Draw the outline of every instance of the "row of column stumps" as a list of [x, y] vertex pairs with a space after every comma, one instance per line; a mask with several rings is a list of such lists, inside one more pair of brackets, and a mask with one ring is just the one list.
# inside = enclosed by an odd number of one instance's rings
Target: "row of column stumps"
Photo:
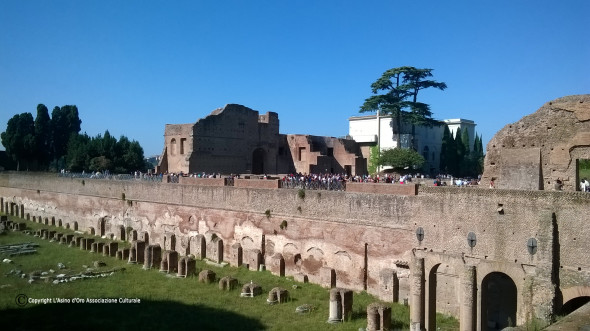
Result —
[[[41, 229], [36, 234], [43, 239], [53, 239], [60, 244], [67, 244], [71, 247], [75, 246], [93, 253], [101, 253], [105, 256], [115, 257], [122, 260], [127, 259], [129, 264], [143, 263], [143, 269], [150, 269], [159, 264], [161, 272], [171, 273], [176, 272], [178, 277], [187, 277], [196, 273], [196, 259], [186, 256], [179, 259], [178, 251], [166, 250], [162, 252], [159, 244], [146, 245], [145, 241], [133, 240], [131, 249], [118, 249], [118, 242], [95, 242], [95, 238], [87, 238], [70, 234], [63, 234], [53, 230]], [[351, 318], [353, 301], [353, 290], [339, 288], [331, 288], [328, 323], [339, 323]], [[388, 330], [391, 325], [391, 307], [381, 303], [373, 303], [367, 306], [367, 331]], [[268, 294], [267, 303], [272, 304], [285, 302], [289, 300], [289, 292], [285, 289], [276, 286]], [[19, 213], [24, 217], [24, 205], [20, 205], [20, 213], [17, 203], [3, 203], [3, 198], [0, 204], [2, 212], [10, 210], [10, 215], [19, 217]], [[255, 296], [262, 294], [262, 288], [251, 281], [242, 287], [242, 296]], [[238, 286], [238, 280], [227, 275], [218, 281], [220, 290], [231, 290]], [[204, 270], [199, 273], [199, 281], [206, 283], [214, 282], [216, 274], [210, 270]], [[325, 268], [324, 282], [329, 283], [331, 287], [335, 287], [335, 271], [330, 268]], [[412, 308], [411, 330], [420, 330], [420, 324], [413, 323], [417, 314], [423, 315], [423, 310], [415, 312]], [[423, 278], [424, 259], [416, 259], [415, 266], [422, 266], [414, 271], [422, 274], [421, 283]], [[475, 276], [475, 267], [468, 268], [465, 274]], [[474, 290], [472, 283], [464, 282], [464, 288]], [[3, 215], [0, 222], [13, 223]], [[423, 293], [422, 284], [416, 290]], [[49, 219], [45, 216], [45, 224], [49, 225]], [[22, 225], [26, 223], [16, 223], [21, 230]], [[55, 219], [52, 218], [51, 225], [55, 226]], [[30, 214], [26, 214], [26, 219], [30, 221]], [[475, 308], [472, 300], [470, 307]], [[43, 218], [38, 217], [40, 224]], [[473, 326], [476, 322], [471, 319]], [[462, 313], [461, 320], [465, 318]], [[307, 277], [303, 277], [304, 282]]]

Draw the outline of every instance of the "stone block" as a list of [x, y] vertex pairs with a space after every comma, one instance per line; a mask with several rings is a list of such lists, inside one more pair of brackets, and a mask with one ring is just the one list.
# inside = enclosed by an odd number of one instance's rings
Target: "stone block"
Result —
[[211, 270], [209, 270], [205, 269], [200, 272], [198, 277], [199, 281], [200, 282], [210, 284], [208, 283], [212, 283], [215, 281], [216, 273]]

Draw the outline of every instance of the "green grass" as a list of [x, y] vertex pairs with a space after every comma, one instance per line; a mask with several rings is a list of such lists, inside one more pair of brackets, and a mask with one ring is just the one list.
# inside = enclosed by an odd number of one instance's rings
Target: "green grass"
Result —
[[[0, 291], [0, 320], [10, 321], [11, 329], [68, 329], [72, 327], [81, 327], [93, 329], [104, 328], [112, 330], [147, 329], [248, 330], [356, 330], [366, 327], [366, 305], [379, 300], [363, 292], [354, 294], [353, 313], [351, 319], [341, 324], [326, 324], [329, 313], [329, 290], [316, 285], [295, 282], [289, 277], [277, 277], [268, 272], [256, 272], [241, 268], [211, 266], [197, 260], [197, 272], [205, 268], [213, 270], [217, 275], [217, 279], [227, 275], [237, 278], [240, 284], [239, 288], [232, 291], [220, 291], [217, 283], [209, 284], [199, 283], [197, 277], [181, 278], [171, 277], [156, 270], [143, 270], [141, 265], [130, 265], [123, 261], [44, 240], [17, 232], [10, 232], [0, 236], [0, 245], [27, 242], [39, 243], [38, 254], [12, 257], [13, 264], [0, 263], [0, 285], [5, 285]], [[62, 273], [73, 274], [83, 271], [82, 265], [92, 266], [97, 259], [107, 264], [97, 270], [109, 270], [115, 268], [124, 268], [126, 270], [105, 278], [84, 280], [58, 284], [39, 282], [28, 284], [28, 278], [22, 279], [6, 273], [13, 269], [19, 269], [28, 274], [37, 270], [42, 271], [55, 270], [55, 274]], [[22, 308], [14, 302], [19, 293], [31, 298], [140, 298], [140, 304], [75, 304], [28, 304]], [[409, 308], [395, 303], [392, 306], [392, 326], [397, 329], [409, 329]], [[288, 289], [292, 301], [276, 305], [267, 305], [266, 300], [268, 291], [277, 286]], [[260, 284], [264, 294], [253, 298], [243, 298], [239, 296], [241, 285], [251, 281]], [[304, 304], [312, 304], [315, 308], [311, 313], [300, 315], [295, 312], [295, 308]], [[458, 322], [454, 319], [447, 319], [439, 326], [443, 330], [458, 329]], [[27, 222], [29, 229], [56, 227]], [[67, 269], [58, 271], [57, 262], [65, 263]], [[63, 232], [72, 232], [64, 229], [58, 229]]]

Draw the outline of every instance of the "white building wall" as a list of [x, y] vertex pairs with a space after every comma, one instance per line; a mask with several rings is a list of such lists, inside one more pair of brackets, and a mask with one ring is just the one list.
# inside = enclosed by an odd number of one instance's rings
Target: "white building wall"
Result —
[[[377, 145], [377, 136], [380, 136], [380, 144], [381, 150], [398, 147], [399, 144], [397, 140], [397, 134], [393, 135], [393, 127], [395, 124], [391, 116], [379, 116], [379, 128], [377, 125], [377, 115], [370, 115], [365, 116], [351, 117], [349, 120], [349, 135], [356, 141], [360, 143], [370, 143], [373, 145]], [[438, 173], [440, 162], [440, 155], [444, 130], [444, 125], [431, 127], [423, 126], [416, 126], [414, 129], [415, 134], [414, 141], [418, 152], [425, 158], [426, 162], [424, 169], [428, 172], [434, 173]], [[448, 126], [454, 137], [454, 135], [459, 127], [463, 130], [468, 130], [470, 141], [470, 148], [473, 150], [475, 135], [475, 128], [476, 124], [472, 121], [463, 119], [443, 120]], [[402, 122], [401, 146], [410, 146], [411, 141], [411, 125]]]

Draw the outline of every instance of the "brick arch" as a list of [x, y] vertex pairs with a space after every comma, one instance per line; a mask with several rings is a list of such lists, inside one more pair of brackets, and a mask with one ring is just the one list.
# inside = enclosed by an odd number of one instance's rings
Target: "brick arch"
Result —
[[567, 288], [561, 290], [562, 295], [563, 299], [563, 304], [565, 304], [570, 301], [577, 298], [582, 297], [590, 297], [590, 287], [586, 286], [576, 286], [574, 287]]

